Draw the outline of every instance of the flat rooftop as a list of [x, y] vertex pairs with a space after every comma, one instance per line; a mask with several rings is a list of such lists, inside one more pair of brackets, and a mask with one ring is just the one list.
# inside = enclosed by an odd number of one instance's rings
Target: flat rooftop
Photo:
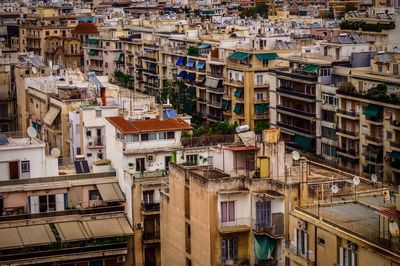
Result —
[[45, 143], [38, 139], [34, 138], [31, 139], [27, 137], [24, 137], [20, 138], [7, 138], [7, 142], [0, 144], [0, 150], [20, 149], [32, 148], [36, 148], [45, 147]]

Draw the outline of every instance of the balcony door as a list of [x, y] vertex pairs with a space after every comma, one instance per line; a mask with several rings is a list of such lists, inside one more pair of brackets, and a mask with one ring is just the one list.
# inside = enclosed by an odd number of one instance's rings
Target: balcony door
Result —
[[256, 226], [260, 229], [270, 229], [272, 225], [271, 220], [271, 202], [269, 201], [258, 201], [256, 204]]
[[227, 265], [236, 264], [238, 259], [238, 239], [234, 238], [230, 239], [223, 239], [221, 242], [221, 249], [222, 265]]
[[225, 202], [221, 202], [221, 222], [224, 223], [231, 222], [235, 221], [235, 201], [223, 201]]

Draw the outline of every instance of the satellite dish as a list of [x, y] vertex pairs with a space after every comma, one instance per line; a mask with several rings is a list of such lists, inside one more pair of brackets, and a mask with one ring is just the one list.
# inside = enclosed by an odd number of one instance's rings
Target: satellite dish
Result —
[[300, 153], [298, 151], [293, 151], [292, 154], [293, 161], [294, 160], [296, 161], [300, 159]]
[[37, 132], [35, 128], [33, 127], [28, 127], [27, 130], [27, 135], [31, 138], [35, 138], [37, 136]]
[[53, 148], [50, 153], [52, 157], [57, 158], [61, 155], [59, 154], [61, 154], [59, 149], [57, 148]]
[[353, 184], [357, 186], [360, 184], [360, 178], [357, 176], [356, 175], [353, 179]]
[[399, 237], [400, 235], [399, 225], [395, 221], [391, 221], [389, 224], [389, 230], [392, 236], [395, 237]]
[[57, 71], [59, 68], [59, 66], [57, 65], [55, 65], [51, 68], [55, 71]]
[[339, 189], [337, 185], [335, 183], [333, 186], [332, 184], [331, 190], [334, 194], [338, 193]]
[[36, 66], [35, 68], [33, 65], [31, 69], [32, 73], [36, 74], [37, 72]]
[[378, 178], [376, 174], [371, 174], [371, 181], [375, 183], [378, 181]]

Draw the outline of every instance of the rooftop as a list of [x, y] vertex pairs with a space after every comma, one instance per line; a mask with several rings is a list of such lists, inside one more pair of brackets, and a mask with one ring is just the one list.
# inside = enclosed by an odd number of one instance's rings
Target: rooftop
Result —
[[43, 148], [45, 147], [45, 143], [38, 139], [34, 138], [31, 139], [27, 137], [17, 138], [7, 138], [6, 140], [4, 135], [0, 135], [1, 141], [0, 147], [0, 151], [3, 150], [16, 149], [37, 148]]
[[139, 120], [132, 120], [130, 121], [122, 117], [117, 116], [115, 117], [107, 117], [106, 119], [114, 126], [120, 131], [125, 134], [132, 134], [144, 132], [150, 132], [171, 131], [190, 130], [193, 128], [180, 118], [176, 119], [167, 119], [161, 120], [157, 119]]

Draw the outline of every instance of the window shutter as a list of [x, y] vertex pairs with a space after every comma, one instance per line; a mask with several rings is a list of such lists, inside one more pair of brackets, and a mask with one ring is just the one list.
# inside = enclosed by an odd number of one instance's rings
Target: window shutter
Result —
[[265, 222], [267, 226], [267, 228], [271, 228], [272, 226], [272, 224], [271, 219], [272, 221], [271, 212], [271, 201], [267, 201], [269, 202], [265, 202], [265, 216], [266, 220]]
[[68, 194], [66, 193], [64, 193], [64, 209], [67, 209], [68, 207]]
[[340, 247], [339, 258], [339, 266], [344, 266], [344, 248]]
[[352, 261], [352, 265], [350, 266], [356, 266], [357, 264], [357, 255], [354, 251], [352, 252], [351, 253], [352, 260], [350, 261]]
[[296, 247], [296, 253], [298, 250], [298, 244], [297, 237], [298, 231], [296, 227], [294, 230], [294, 236], [293, 240], [295, 249]]
[[235, 221], [235, 202], [233, 201], [229, 201], [228, 203], [229, 207], [229, 211], [228, 209], [229, 215], [229, 221]]
[[56, 211], [62, 211], [66, 210], [64, 208], [64, 194], [56, 194]]
[[232, 247], [233, 255], [232, 257], [235, 262], [236, 262], [238, 255], [238, 248], [237, 241], [239, 240], [235, 239], [232, 239]]
[[227, 202], [221, 202], [221, 222], [227, 222]]
[[227, 251], [226, 244], [226, 240], [222, 240], [221, 243], [221, 256], [223, 261], [225, 261], [227, 258]]
[[30, 209], [31, 213], [39, 213], [39, 196], [31, 196], [30, 198], [29, 196], [30, 202]]
[[308, 235], [304, 230], [304, 237], [303, 235], [304, 239], [304, 247], [303, 254], [307, 256], [308, 259]]

